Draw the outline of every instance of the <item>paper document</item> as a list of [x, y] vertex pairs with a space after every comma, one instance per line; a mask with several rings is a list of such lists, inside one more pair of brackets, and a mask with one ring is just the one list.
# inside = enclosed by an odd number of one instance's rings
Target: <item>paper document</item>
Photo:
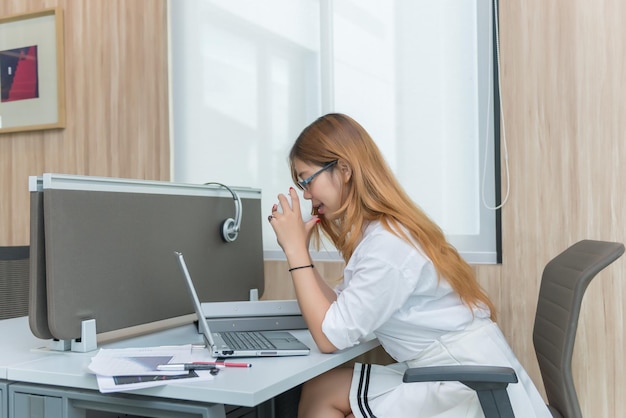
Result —
[[[192, 358], [192, 345], [182, 345], [180, 346], [167, 346], [134, 348], [114, 349], [100, 349], [96, 355], [91, 360], [89, 368], [94, 374], [105, 376], [153, 375], [164, 374], [156, 369], [159, 364], [166, 364], [170, 362], [189, 362]], [[181, 374], [176, 372], [171, 374]]]
[[209, 361], [213, 360], [206, 349], [194, 349], [192, 345], [182, 345], [180, 346], [170, 346], [112, 349], [100, 349], [92, 359], [88, 367], [91, 372], [97, 375], [97, 379], [100, 392], [104, 393], [131, 390], [148, 387], [162, 385], [182, 379], [201, 380], [209, 380], [214, 379], [210, 372], [205, 370], [165, 371], [158, 371], [156, 366], [171, 363], [188, 363], [196, 361]]
[[214, 378], [209, 371], [197, 371], [191, 370], [178, 375], [154, 375], [132, 376], [96, 376], [100, 393], [107, 393], [127, 391], [150, 387], [159, 386], [183, 380], [190, 381], [200, 381], [211, 380]]

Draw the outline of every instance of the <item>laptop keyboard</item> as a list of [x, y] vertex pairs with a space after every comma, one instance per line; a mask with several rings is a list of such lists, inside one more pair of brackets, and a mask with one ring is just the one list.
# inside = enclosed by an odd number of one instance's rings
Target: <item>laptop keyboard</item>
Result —
[[230, 348], [235, 349], [275, 349], [274, 345], [265, 337], [259, 332], [222, 332], [220, 334], [227, 343]]

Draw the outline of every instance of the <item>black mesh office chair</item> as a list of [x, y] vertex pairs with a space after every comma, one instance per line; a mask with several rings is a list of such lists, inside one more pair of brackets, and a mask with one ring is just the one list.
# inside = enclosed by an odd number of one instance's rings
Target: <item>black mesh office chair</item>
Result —
[[9, 247], [0, 247], [0, 319], [5, 319], [28, 315], [29, 287], [29, 246], [11, 246]]
[[[582, 418], [581, 412], [572, 377], [571, 364], [580, 310], [584, 293], [590, 282], [600, 271], [620, 257], [624, 252], [624, 245], [620, 243], [588, 240], [584, 240], [574, 244], [550, 261], [543, 270], [533, 333], [533, 341], [548, 400], [548, 407], [554, 418]], [[445, 381], [459, 381], [476, 390], [486, 418], [514, 417], [506, 390], [507, 384], [518, 382], [514, 372], [511, 368], [498, 368], [494, 370], [488, 366], [445, 366], [408, 369], [404, 376], [404, 382]], [[494, 379], [488, 377], [493, 373]]]

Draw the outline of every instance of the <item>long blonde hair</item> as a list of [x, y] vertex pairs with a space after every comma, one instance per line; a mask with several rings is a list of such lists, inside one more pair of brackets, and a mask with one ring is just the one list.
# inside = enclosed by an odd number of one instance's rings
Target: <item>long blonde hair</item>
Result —
[[[326, 236], [330, 239], [347, 263], [361, 239], [364, 226], [370, 221], [379, 221], [388, 230], [410, 243], [412, 238], [418, 243], [433, 263], [440, 278], [445, 278], [466, 304], [472, 307], [488, 307], [495, 321], [495, 307], [478, 283], [471, 267], [447, 240], [442, 230], [408, 196], [393, 174], [373, 140], [363, 127], [347, 115], [335, 113], [322, 116], [304, 129], [295, 142], [289, 154], [292, 178], [297, 184], [298, 176], [294, 164], [294, 159], [321, 166], [333, 161], [341, 161], [347, 164], [351, 170], [350, 180], [342, 187], [342, 205], [334, 221], [321, 216], [319, 225]], [[406, 236], [401, 226], [407, 230], [412, 237]], [[336, 164], [331, 170], [338, 169]]]

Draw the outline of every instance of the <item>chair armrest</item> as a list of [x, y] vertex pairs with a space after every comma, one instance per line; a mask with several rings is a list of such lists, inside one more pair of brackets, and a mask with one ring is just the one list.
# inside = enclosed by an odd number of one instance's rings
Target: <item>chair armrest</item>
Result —
[[406, 383], [415, 382], [440, 381], [451, 381], [485, 383], [504, 383], [505, 385], [509, 383], [517, 383], [518, 381], [515, 371], [511, 367], [488, 366], [460, 365], [455, 365], [451, 366], [439, 366], [412, 368], [406, 370], [402, 381]]
[[453, 365], [451, 366], [437, 366], [413, 368], [406, 369], [402, 382], [408, 383], [419, 382], [457, 381], [476, 391], [479, 400], [485, 416], [486, 417], [515, 418], [507, 391], [508, 383], [517, 383], [518, 379], [514, 370], [509, 367], [465, 365]]

